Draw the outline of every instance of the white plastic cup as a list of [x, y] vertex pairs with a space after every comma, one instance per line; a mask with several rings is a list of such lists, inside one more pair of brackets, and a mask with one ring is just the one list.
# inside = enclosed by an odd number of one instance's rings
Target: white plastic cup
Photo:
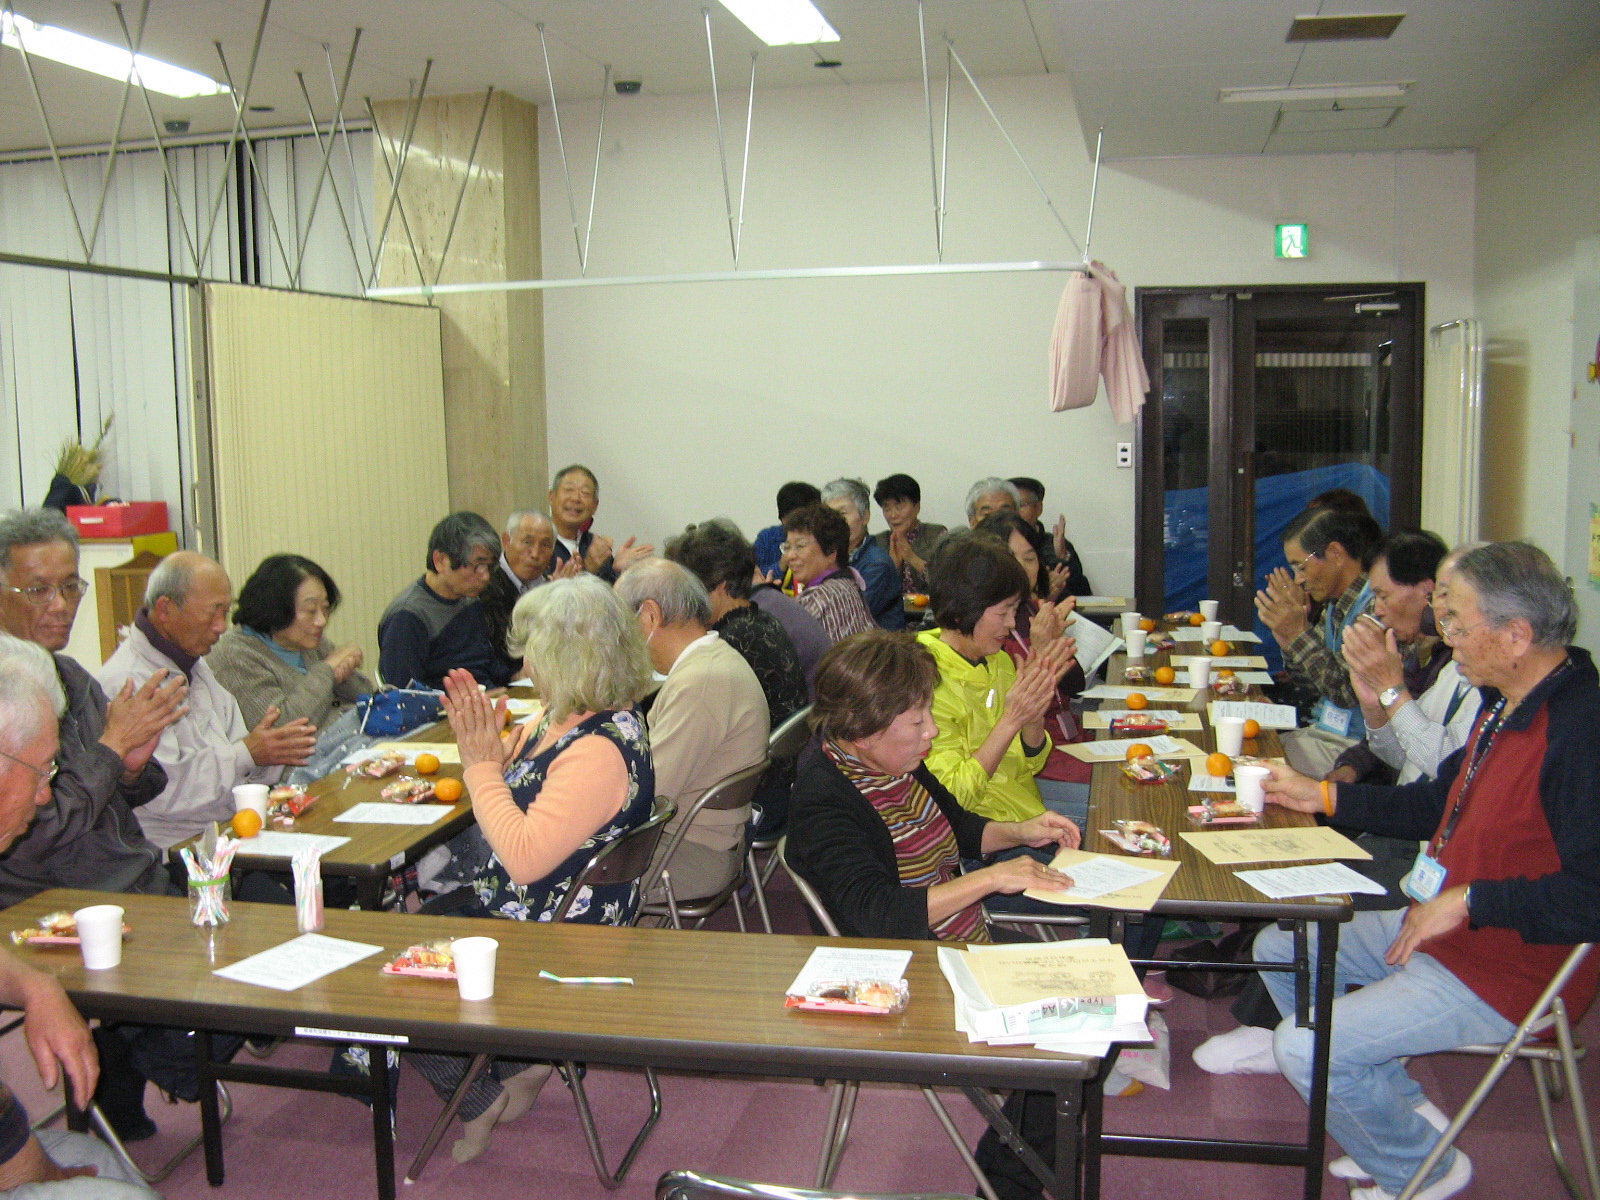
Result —
[[1142, 617], [1141, 613], [1129, 611], [1121, 614], [1122, 629], [1124, 638], [1130, 633], [1139, 631], [1140, 624]]
[[1264, 782], [1272, 775], [1268, 767], [1254, 764], [1237, 765], [1233, 771], [1236, 787], [1236, 798], [1240, 806], [1250, 812], [1259, 814], [1264, 811], [1265, 803]]
[[1201, 600], [1199, 604], [1199, 610], [1202, 617], [1206, 622], [1218, 620], [1219, 601], [1215, 600]]
[[90, 906], [76, 911], [74, 915], [85, 969], [100, 970], [113, 968], [121, 964], [124, 910], [121, 906], [104, 904]]
[[251, 809], [265, 822], [267, 814], [269, 787], [263, 784], [242, 784], [232, 788], [236, 812]]
[[1208, 646], [1213, 642], [1221, 638], [1222, 624], [1219, 620], [1210, 619], [1203, 622], [1200, 628], [1202, 642]]
[[1209, 687], [1210, 661], [1203, 657], [1196, 656], [1190, 660], [1188, 668], [1188, 687], [1196, 689], [1205, 689]]
[[451, 944], [460, 999], [472, 1001], [490, 999], [494, 993], [497, 952], [499, 944], [497, 939], [482, 935], [457, 939]]
[[1217, 751], [1231, 757], [1237, 757], [1242, 751], [1244, 719], [1237, 717], [1219, 717], [1214, 723], [1214, 728]]
[[1128, 657], [1142, 659], [1146, 652], [1146, 642], [1147, 634], [1142, 630], [1136, 629], [1125, 634], [1125, 639]]

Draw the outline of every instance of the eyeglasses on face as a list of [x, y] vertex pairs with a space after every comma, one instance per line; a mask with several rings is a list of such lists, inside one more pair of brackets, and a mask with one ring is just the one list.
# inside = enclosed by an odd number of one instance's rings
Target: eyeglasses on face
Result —
[[1294, 574], [1303, 574], [1307, 564], [1313, 560], [1323, 557], [1323, 552], [1313, 552], [1307, 553], [1304, 558], [1296, 560], [1286, 560], [1289, 567]]
[[1447, 640], [1455, 641], [1485, 625], [1487, 621], [1482, 621], [1469, 625], [1464, 623], [1455, 612], [1447, 612], [1442, 616], [1437, 618], [1437, 625], [1442, 636]]
[[4, 590], [19, 596], [31, 606], [41, 608], [47, 606], [58, 593], [67, 603], [75, 603], [81, 599], [87, 590], [87, 581], [80, 577], [75, 576], [59, 584], [40, 584], [27, 587], [6, 586]]
[[0, 756], [26, 768], [37, 776], [41, 785], [52, 784], [58, 776], [60, 769], [58, 760], [52, 759], [47, 769], [39, 767], [5, 751], [0, 751]]

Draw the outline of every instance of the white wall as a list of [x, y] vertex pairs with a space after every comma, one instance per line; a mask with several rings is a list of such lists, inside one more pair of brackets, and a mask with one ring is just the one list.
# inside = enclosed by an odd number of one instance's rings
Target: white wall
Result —
[[[966, 487], [983, 474], [1035, 474], [1047, 484], [1049, 512], [1064, 511], [1097, 590], [1126, 591], [1133, 581], [1133, 471], [1115, 468], [1113, 442], [1133, 437], [1103, 406], [1059, 416], [1046, 410], [1046, 349], [1063, 276], [1019, 275], [611, 288], [545, 294], [550, 463], [585, 460], [602, 478], [601, 531], [660, 539], [689, 522], [724, 513], [750, 532], [774, 520], [773, 495], [782, 481], [907, 471], [922, 481], [927, 519], [957, 523]], [[1093, 250], [1132, 286], [1426, 280], [1432, 321], [1472, 314], [1473, 156], [1460, 153], [1171, 160], [1118, 163], [1103, 170]], [[928, 138], [920, 84], [758, 92], [741, 265], [746, 268], [932, 262], [934, 250]], [[709, 97], [644, 96], [610, 102], [589, 275], [724, 271], [731, 261]], [[955, 93], [945, 254], [946, 261], [1069, 259], [1078, 257], [970, 91]], [[985, 90], [1081, 241], [1091, 172], [1066, 84], [1059, 76], [984, 80]], [[541, 161], [546, 274], [565, 277], [579, 270], [549, 109], [542, 110]], [[597, 111], [594, 105], [561, 108], [582, 225]], [[1311, 222], [1315, 257], [1299, 264], [1273, 260], [1272, 225], [1290, 220]], [[723, 95], [735, 199], [743, 97]]]
[[1586, 586], [1588, 502], [1600, 499], [1600, 449], [1587, 437], [1575, 447], [1571, 439], [1575, 403], [1591, 413], [1598, 400], [1593, 384], [1575, 386], [1573, 362], [1589, 362], [1597, 330], [1587, 325], [1573, 344], [1574, 265], [1577, 243], [1600, 232], [1600, 170], [1595, 161], [1595, 147], [1600, 144], [1600, 58], [1597, 54], [1486, 143], [1479, 154], [1477, 258], [1479, 310], [1489, 344], [1485, 439], [1489, 454], [1485, 485], [1486, 534], [1494, 538], [1530, 537], [1565, 561], [1564, 568], [1578, 583], [1585, 620], [1580, 640], [1593, 647], [1600, 624], [1600, 596]]

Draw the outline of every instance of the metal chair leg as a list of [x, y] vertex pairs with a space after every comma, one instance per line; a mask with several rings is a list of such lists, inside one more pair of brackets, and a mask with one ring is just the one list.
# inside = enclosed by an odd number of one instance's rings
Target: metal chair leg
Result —
[[844, 1081], [834, 1081], [831, 1090], [829, 1108], [818, 1165], [814, 1188], [820, 1190], [826, 1187], [830, 1164], [833, 1158], [835, 1140], [845, 1092], [850, 1085]]
[[823, 1159], [819, 1164], [819, 1190], [830, 1187], [847, 1144], [849, 1131], [859, 1092], [859, 1083], [855, 1081], [840, 1081], [835, 1084], [835, 1094], [830, 1106], [830, 1137], [825, 1138]]
[[[1583, 1088], [1577, 1065], [1577, 1054], [1568, 1017], [1563, 999], [1558, 995], [1553, 1002], [1557, 1042], [1561, 1052], [1561, 1074], [1565, 1077], [1566, 1091], [1577, 1128], [1577, 1133], [1586, 1173], [1590, 1200], [1600, 1200], [1600, 1165], [1597, 1161], [1593, 1130], [1590, 1122]], [[1563, 1169], [1564, 1158], [1557, 1156], [1557, 1165], [1566, 1180], [1571, 1172]], [[1576, 1197], [1577, 1193], [1569, 1182], [1568, 1187]], [[1557, 1075], [1552, 1066], [1551, 1076]]]
[[465, 1074], [431, 1128], [421, 1148], [407, 1171], [404, 1182], [409, 1185], [419, 1179], [448, 1126], [458, 1111], [468, 1090], [487, 1068], [491, 1060], [491, 1055], [480, 1053], [473, 1058]]
[[985, 1173], [976, 1161], [950, 1116], [941, 1099], [932, 1087], [921, 1087], [921, 1091], [943, 1127], [948, 1138], [957, 1151], [986, 1200], [999, 1200], [997, 1195]]
[[743, 906], [738, 890], [736, 888], [730, 896], [734, 909], [740, 933], [748, 932]]
[[662, 1099], [658, 1080], [653, 1068], [643, 1068], [649, 1089], [651, 1106], [649, 1115], [633, 1140], [614, 1173], [609, 1170], [587, 1097], [580, 1066], [574, 1062], [565, 1062], [562, 1066], [562, 1073], [572, 1093], [597, 1178], [606, 1189], [615, 1190], [622, 1185], [635, 1159], [659, 1120], [662, 1110]]
[[773, 931], [762, 875], [757, 865], [753, 849], [747, 852], [746, 868], [747, 877], [764, 931], [770, 935]]
[[[98, 1134], [122, 1160], [148, 1184], [155, 1185], [169, 1177], [186, 1158], [203, 1144], [204, 1134], [198, 1134], [183, 1146], [159, 1168], [152, 1172], [146, 1171], [136, 1163], [97, 1105], [91, 1105], [88, 1115]], [[216, 1087], [220, 1104], [220, 1121], [224, 1124], [234, 1115], [231, 1096], [223, 1082], [217, 1080]]]

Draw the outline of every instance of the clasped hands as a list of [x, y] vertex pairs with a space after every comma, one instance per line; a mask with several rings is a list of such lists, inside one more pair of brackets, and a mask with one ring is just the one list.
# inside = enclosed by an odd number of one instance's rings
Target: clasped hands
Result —
[[1268, 576], [1265, 588], [1256, 592], [1255, 603], [1259, 616], [1281, 646], [1286, 646], [1309, 628], [1308, 614], [1309, 600], [1303, 588], [1286, 568], [1279, 567]]
[[506, 722], [507, 702], [505, 697], [492, 698], [483, 691], [470, 671], [458, 667], [447, 674], [444, 681], [445, 695], [441, 702], [457, 742], [463, 769], [484, 762], [492, 762], [503, 768], [514, 751], [514, 744], [510, 744], [500, 736]]

